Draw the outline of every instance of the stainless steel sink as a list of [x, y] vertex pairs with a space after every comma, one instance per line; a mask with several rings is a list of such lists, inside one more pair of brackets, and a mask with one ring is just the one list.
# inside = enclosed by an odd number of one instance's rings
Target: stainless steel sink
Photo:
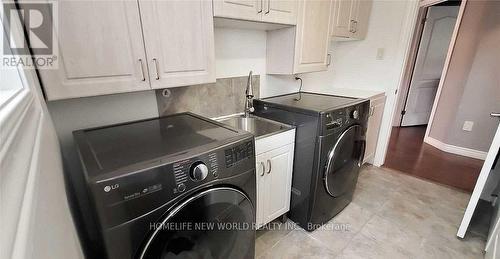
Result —
[[288, 125], [277, 122], [259, 117], [253, 116], [246, 117], [238, 115], [236, 116], [225, 118], [218, 120], [220, 122], [235, 128], [241, 129], [249, 132], [253, 134], [256, 139], [276, 134], [294, 128]]

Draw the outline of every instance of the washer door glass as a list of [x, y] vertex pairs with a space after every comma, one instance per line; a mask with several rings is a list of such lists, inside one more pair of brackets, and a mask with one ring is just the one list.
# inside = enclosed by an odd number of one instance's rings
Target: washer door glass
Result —
[[325, 166], [324, 181], [326, 190], [332, 197], [338, 197], [342, 195], [353, 188], [357, 181], [357, 178], [364, 154], [365, 142], [362, 130], [364, 129], [359, 125], [353, 125], [344, 131], [331, 149], [328, 154], [326, 168]]
[[164, 259], [175, 258], [254, 258], [254, 251], [255, 231], [253, 227], [255, 214], [253, 206], [248, 197], [239, 190], [227, 187], [221, 187], [204, 191], [188, 199], [168, 213], [165, 218], [154, 226], [154, 232], [147, 241], [138, 258], [160, 258]]

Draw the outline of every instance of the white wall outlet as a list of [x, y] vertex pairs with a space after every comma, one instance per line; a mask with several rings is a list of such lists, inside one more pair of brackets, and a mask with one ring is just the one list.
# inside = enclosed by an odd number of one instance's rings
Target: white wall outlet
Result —
[[378, 48], [377, 51], [376, 56], [376, 60], [382, 60], [384, 59], [385, 49], [383, 48]]
[[463, 128], [461, 128], [465, 131], [472, 131], [474, 123], [473, 121], [465, 121], [463, 125]]

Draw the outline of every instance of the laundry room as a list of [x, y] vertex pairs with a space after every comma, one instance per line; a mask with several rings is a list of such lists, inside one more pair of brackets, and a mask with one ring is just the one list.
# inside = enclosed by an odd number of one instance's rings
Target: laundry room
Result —
[[0, 85], [0, 126], [1, 258], [421, 258], [500, 258], [500, 176], [498, 161], [500, 150], [500, 87], [498, 78], [500, 30], [500, 2], [492, 0], [189, 0], [76, 0], [2, 1], [2, 59]]

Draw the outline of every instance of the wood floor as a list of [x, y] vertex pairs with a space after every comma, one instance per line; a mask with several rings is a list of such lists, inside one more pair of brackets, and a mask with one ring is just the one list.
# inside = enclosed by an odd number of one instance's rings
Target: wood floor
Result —
[[418, 126], [416, 127], [394, 127], [392, 133], [384, 167], [394, 169], [420, 178], [424, 178], [442, 184], [450, 186], [471, 192], [473, 189], [483, 163], [483, 161], [444, 152], [430, 145], [423, 142], [426, 126]]

